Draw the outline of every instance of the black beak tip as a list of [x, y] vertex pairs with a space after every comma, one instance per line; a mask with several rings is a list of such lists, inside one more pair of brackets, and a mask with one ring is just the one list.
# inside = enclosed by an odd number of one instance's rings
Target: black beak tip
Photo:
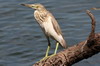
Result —
[[24, 6], [26, 5], [24, 4], [19, 4]]

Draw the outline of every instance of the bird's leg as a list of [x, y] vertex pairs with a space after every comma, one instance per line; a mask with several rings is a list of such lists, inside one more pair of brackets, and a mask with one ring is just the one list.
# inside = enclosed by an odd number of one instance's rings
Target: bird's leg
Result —
[[50, 48], [50, 46], [49, 44], [46, 52], [45, 57], [48, 57], [49, 52]]
[[55, 55], [56, 55], [58, 49], [59, 43], [57, 41], [56, 46], [54, 53], [55, 54], [53, 54], [49, 56], [48, 55], [50, 48], [50, 42], [48, 42], [48, 46], [45, 57], [39, 61], [47, 60], [46, 59]]
[[55, 50], [54, 54], [56, 54], [58, 49], [59, 43], [57, 41]]
[[40, 60], [41, 61], [42, 61], [48, 58], [50, 56], [48, 56], [50, 48], [50, 45], [48, 45], [48, 47], [46, 51], [45, 57]]
[[58, 49], [59, 43], [57, 41], [56, 45], [56, 49], [55, 47], [54, 55], [53, 53], [50, 57], [54, 56], [55, 55], [56, 55]]
[[45, 57], [39, 61], [42, 61], [48, 58], [50, 56], [48, 56], [50, 48], [50, 44], [51, 46], [50, 42], [49, 37], [47, 37], [48, 43], [48, 47], [46, 51]]
[[48, 57], [49, 52], [50, 48], [50, 44], [51, 46], [50, 42], [49, 37], [47, 37], [48, 43], [48, 47], [46, 52], [45, 57]]

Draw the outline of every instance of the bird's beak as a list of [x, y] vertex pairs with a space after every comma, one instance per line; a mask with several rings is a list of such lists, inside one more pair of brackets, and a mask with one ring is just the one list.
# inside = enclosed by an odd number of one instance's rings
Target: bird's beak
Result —
[[34, 5], [32, 4], [21, 4], [21, 5], [31, 8], [33, 7], [34, 9]]

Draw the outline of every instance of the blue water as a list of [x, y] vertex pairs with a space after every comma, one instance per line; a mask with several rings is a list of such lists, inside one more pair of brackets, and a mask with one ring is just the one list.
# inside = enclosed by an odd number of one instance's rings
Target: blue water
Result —
[[[31, 66], [36, 62], [40, 60], [40, 59], [44, 57], [47, 46], [47, 41], [39, 26], [35, 20], [33, 16], [34, 9], [33, 11], [32, 9], [19, 5], [22, 3], [40, 3], [44, 5], [55, 17], [60, 25], [61, 28], [65, 38], [69, 46], [75, 45], [76, 44], [86, 39], [88, 36], [91, 30], [91, 21], [89, 17], [85, 12], [85, 10], [90, 9], [93, 7], [100, 7], [100, 0], [58, 0], [60, 1], [56, 0], [0, 0], [0, 66]], [[100, 66], [100, 54], [97, 54], [92, 57], [88, 59], [82, 61], [73, 65], [74, 66]], [[91, 10], [91, 11], [95, 16], [97, 24], [96, 27], [96, 32], [100, 32], [100, 10]], [[48, 54], [52, 54], [54, 51], [55, 47], [55, 43], [52, 39], [51, 41], [52, 43], [50, 53]], [[60, 51], [63, 49], [60, 46], [58, 51]]]

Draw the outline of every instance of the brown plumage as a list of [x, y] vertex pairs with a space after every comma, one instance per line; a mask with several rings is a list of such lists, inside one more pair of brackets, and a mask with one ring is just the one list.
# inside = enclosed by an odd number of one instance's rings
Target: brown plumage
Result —
[[22, 4], [22, 5], [33, 8], [34, 10], [35, 8], [34, 16], [36, 20], [42, 29], [46, 36], [49, 44], [50, 46], [50, 42], [49, 37], [55, 40], [60, 43], [62, 47], [66, 48], [66, 43], [62, 35], [61, 29], [60, 29], [59, 25], [53, 15], [46, 9], [45, 8], [43, 5], [39, 4]]

